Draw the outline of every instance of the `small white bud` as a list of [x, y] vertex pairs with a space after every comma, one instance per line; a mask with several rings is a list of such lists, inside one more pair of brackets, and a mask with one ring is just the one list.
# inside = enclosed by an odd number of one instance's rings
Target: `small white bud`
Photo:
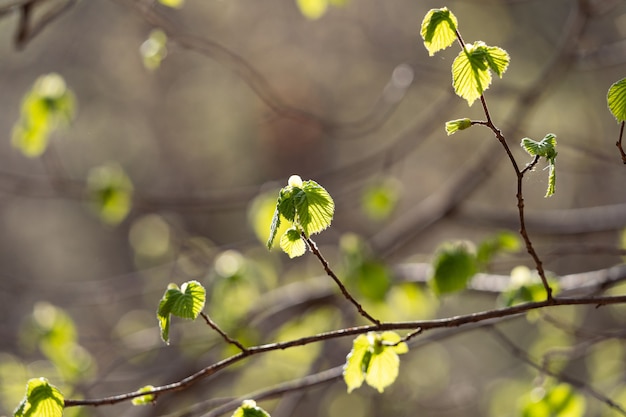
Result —
[[296, 175], [291, 175], [293, 176], [290, 176], [288, 181], [288, 185], [292, 187], [296, 187], [301, 188], [303, 184], [303, 182], [300, 176]]

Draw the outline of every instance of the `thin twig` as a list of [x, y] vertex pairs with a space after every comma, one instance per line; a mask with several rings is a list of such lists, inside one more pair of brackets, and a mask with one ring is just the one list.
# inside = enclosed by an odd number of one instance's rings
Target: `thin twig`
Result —
[[333, 279], [340, 289], [345, 298], [353, 304], [361, 315], [371, 322], [377, 325], [381, 325], [381, 322], [373, 317], [365, 311], [359, 302], [349, 293], [347, 289], [332, 270], [326, 260], [322, 255], [314, 242], [302, 231], [301, 235], [304, 240], [311, 251], [318, 259], [321, 263], [327, 275]]
[[225, 332], [214, 322], [210, 318], [206, 313], [200, 311], [200, 314], [208, 325], [213, 329], [220, 334], [220, 335], [227, 343], [232, 344], [239, 348], [243, 353], [247, 352], [247, 348], [243, 346], [240, 342], [232, 338]]
[[547, 300], [522, 304], [504, 308], [485, 311], [464, 315], [432, 320], [399, 322], [390, 322], [335, 330], [288, 341], [250, 347], [246, 350], [208, 366], [191, 375], [176, 382], [154, 388], [150, 391], [142, 392], [137, 391], [96, 399], [65, 399], [64, 407], [81, 406], [93, 406], [110, 405], [128, 401], [140, 396], [153, 394], [156, 398], [164, 393], [181, 391], [201, 380], [213, 375], [219, 371], [251, 356], [271, 351], [277, 351], [343, 337], [365, 334], [371, 331], [400, 330], [414, 330], [422, 328], [422, 332], [427, 330], [447, 328], [454, 328], [473, 323], [484, 322], [488, 320], [510, 318], [530, 311], [549, 307], [571, 305], [595, 305], [596, 307], [615, 304], [626, 304], [626, 295], [618, 296], [567, 298], [553, 298], [551, 302]]
[[578, 380], [562, 373], [557, 373], [550, 370], [548, 368], [537, 363], [531, 359], [527, 352], [520, 348], [495, 327], [492, 326], [487, 329], [499, 342], [510, 350], [513, 355], [537, 370], [541, 373], [552, 377], [569, 384], [578, 389], [583, 390], [593, 397], [609, 406], [622, 415], [626, 417], [626, 409], [608, 397], [597, 391], [584, 382]]

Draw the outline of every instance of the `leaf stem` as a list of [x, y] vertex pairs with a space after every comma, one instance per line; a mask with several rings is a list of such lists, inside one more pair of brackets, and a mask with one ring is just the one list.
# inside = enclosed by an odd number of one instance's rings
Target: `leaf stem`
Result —
[[307, 237], [305, 233], [301, 232], [302, 239], [304, 240], [311, 251], [318, 259], [321, 263], [327, 275], [333, 279], [340, 289], [345, 298], [353, 304], [361, 315], [371, 322], [378, 326], [382, 323], [370, 315], [366, 312], [358, 301], [349, 293], [347, 289], [332, 270], [327, 262], [317, 247], [314, 241]]
[[626, 164], [626, 154], [622, 146], [622, 142], [624, 131], [625, 124], [626, 122], [622, 121], [620, 129], [619, 139], [616, 143], [616, 145], [620, 153], [621, 157], [623, 163]]

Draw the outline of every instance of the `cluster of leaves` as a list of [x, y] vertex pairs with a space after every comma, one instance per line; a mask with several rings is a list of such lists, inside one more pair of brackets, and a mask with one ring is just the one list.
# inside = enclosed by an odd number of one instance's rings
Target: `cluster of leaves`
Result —
[[270, 235], [267, 242], [267, 247], [271, 248], [279, 228], [283, 220], [290, 222], [291, 226], [280, 238], [280, 246], [291, 258], [303, 255], [306, 250], [306, 243], [302, 236], [307, 238], [312, 234], [319, 233], [330, 226], [335, 208], [334, 201], [326, 190], [313, 180], [303, 181], [298, 175], [294, 175], [289, 178], [288, 185], [280, 190], [271, 226]]
[[556, 135], [549, 133], [540, 141], [535, 141], [529, 138], [522, 138], [521, 145], [526, 152], [531, 156], [545, 158], [549, 165], [549, 169], [548, 188], [544, 197], [549, 197], [553, 195], [555, 191], [556, 176], [555, 171], [555, 163], [557, 154], [556, 149]]

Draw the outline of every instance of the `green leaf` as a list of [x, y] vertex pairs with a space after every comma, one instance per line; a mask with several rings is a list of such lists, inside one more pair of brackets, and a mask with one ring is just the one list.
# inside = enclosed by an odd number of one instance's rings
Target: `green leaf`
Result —
[[482, 95], [485, 90], [490, 86], [492, 78], [490, 70], [495, 72], [500, 78], [506, 70], [510, 59], [507, 52], [501, 48], [488, 46], [483, 41], [478, 41], [473, 44], [466, 44], [464, 48], [453, 62], [452, 70], [453, 74], [453, 84], [456, 94], [468, 101], [469, 106]]
[[280, 246], [283, 251], [291, 258], [297, 257], [303, 255], [306, 251], [306, 245], [299, 232], [294, 226], [286, 231], [283, 235], [280, 240]]
[[610, 86], [608, 91], [607, 98], [608, 107], [615, 118], [617, 119], [618, 123], [626, 121], [626, 78], [624, 78]]
[[[155, 396], [154, 394], [149, 394], [138, 397], [132, 399], [132, 404], [136, 406], [152, 404], [154, 402]], [[152, 391], [155, 387], [151, 385], [146, 385], [138, 390], [139, 393], [148, 392]]]
[[326, 13], [328, 6], [328, 0], [296, 0], [296, 3], [301, 13], [307, 18], [311, 20], [315, 20], [321, 17]]
[[546, 159], [549, 165], [548, 189], [544, 197], [549, 197], [553, 195], [555, 191], [556, 174], [555, 169], [555, 161], [557, 156], [556, 145], [556, 134], [548, 133], [542, 140], [538, 142], [528, 138], [523, 138], [521, 142], [521, 146], [529, 155], [542, 157]]
[[408, 353], [408, 347], [395, 332], [386, 331], [381, 334], [371, 332], [366, 335], [360, 335], [354, 340], [352, 349], [347, 358], [343, 374], [349, 392], [361, 386], [364, 381], [381, 393], [396, 380], [399, 370], [399, 361], [398, 354]]
[[74, 95], [67, 87], [64, 79], [56, 73], [51, 73], [38, 78], [31, 89], [24, 97], [21, 108], [20, 117], [14, 126], [12, 132], [12, 144], [27, 157], [38, 157], [46, 150], [49, 136], [54, 130], [71, 122], [74, 117], [76, 102]]
[[448, 243], [439, 248], [432, 263], [432, 269], [430, 278], [430, 282], [434, 291], [439, 295], [456, 292], [465, 289], [469, 281], [477, 271], [477, 263], [476, 256], [467, 243], [462, 242], [456, 243]]
[[175, 8], [182, 8], [184, 4], [184, 0], [158, 0], [159, 2], [160, 3], [168, 7]]
[[28, 381], [25, 396], [14, 412], [14, 417], [62, 417], [64, 406], [64, 398], [62, 394], [56, 387], [52, 385], [44, 378], [35, 378]]
[[164, 342], [169, 343], [169, 336], [170, 316], [173, 315], [186, 319], [196, 319], [205, 306], [206, 293], [204, 288], [198, 281], [190, 281], [183, 284], [180, 288], [175, 284], [169, 284], [167, 289], [160, 302], [157, 314], [161, 331], [161, 336]]
[[433, 56], [437, 51], [445, 49], [454, 43], [456, 39], [456, 29], [458, 26], [458, 22], [454, 14], [445, 7], [438, 9], [431, 9], [425, 16], [421, 25], [421, 35], [425, 46], [428, 51], [430, 56]]
[[[536, 271], [531, 271], [528, 267], [522, 266], [517, 266], [511, 272], [511, 279], [507, 290], [502, 293], [501, 298], [502, 304], [506, 306], [512, 306], [516, 304], [531, 302], [536, 302], [545, 300], [545, 288], [541, 280]], [[559, 292], [558, 282], [553, 279], [548, 278], [548, 281], [555, 295]]]
[[133, 186], [130, 179], [119, 165], [112, 163], [93, 168], [89, 173], [87, 181], [87, 186], [91, 199], [92, 207], [103, 222], [114, 225], [118, 224], [124, 220], [132, 208], [132, 200]]
[[[148, 39], [141, 44], [140, 49], [140, 53], [145, 67], [150, 70], [154, 70], [160, 66], [162, 60], [166, 57], [167, 53], [166, 42], [167, 44], [167, 35], [161, 29], [155, 29], [151, 31]], [[174, 0], [182, 4], [182, 0]]]
[[459, 119], [455, 120], [447, 121], [445, 125], [445, 129], [448, 136], [453, 134], [460, 130], [464, 130], [472, 126], [471, 120], [467, 118]]
[[537, 388], [525, 398], [522, 404], [521, 417], [549, 417], [553, 416], [564, 417], [581, 417], [585, 415], [586, 405], [585, 397], [579, 393], [572, 387], [564, 382], [555, 386], [546, 389], [542, 388]]
[[251, 400], [244, 400], [239, 408], [236, 409], [232, 415], [232, 417], [270, 417], [270, 414], [261, 408], [257, 406], [255, 401]]
[[314, 181], [310, 180], [304, 182], [302, 189], [294, 192], [294, 202], [296, 210], [298, 224], [302, 227], [307, 236], [323, 231], [330, 226], [334, 212], [334, 202], [326, 190]]

